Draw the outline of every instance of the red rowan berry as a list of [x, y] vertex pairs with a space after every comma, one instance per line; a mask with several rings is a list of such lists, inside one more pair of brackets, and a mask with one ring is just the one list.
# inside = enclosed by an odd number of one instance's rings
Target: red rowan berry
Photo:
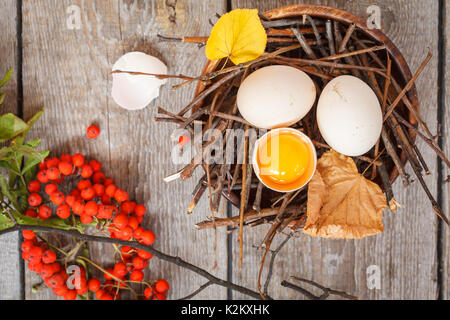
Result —
[[105, 293], [106, 295], [106, 291], [104, 289], [100, 289], [96, 291], [96, 295], [97, 299], [101, 299], [101, 298]]
[[57, 216], [62, 219], [66, 219], [70, 217], [70, 208], [68, 204], [62, 204], [57, 207], [56, 212]]
[[143, 220], [143, 216], [138, 216], [136, 217], [139, 223], [140, 224], [141, 224]]
[[156, 291], [160, 292], [158, 293], [163, 293], [169, 290], [170, 288], [169, 284], [166, 280], [162, 279], [160, 279], [156, 282], [155, 287]]
[[72, 163], [65, 161], [61, 161], [58, 166], [59, 171], [64, 175], [68, 176], [72, 174], [73, 170], [73, 166]]
[[127, 241], [131, 239], [133, 235], [133, 230], [130, 226], [126, 226], [126, 227], [121, 230], [120, 229], [121, 235], [121, 239], [126, 240], [128, 240]]
[[93, 221], [93, 217], [87, 214], [81, 214], [80, 219], [81, 223], [82, 223], [86, 225], [87, 224], [91, 224]]
[[154, 233], [148, 230], [147, 230], [142, 233], [142, 240], [141, 238], [140, 242], [146, 245], [152, 245], [154, 243], [155, 237]]
[[56, 184], [54, 183], [50, 183], [45, 186], [45, 190], [46, 194], [50, 196], [53, 193], [58, 190], [58, 188]]
[[76, 293], [79, 295], [81, 295], [81, 296], [86, 294], [88, 292], [88, 288], [87, 285], [83, 285], [78, 289], [76, 289]]
[[93, 292], [97, 292], [100, 288], [101, 284], [99, 279], [95, 278], [93, 278], [89, 280], [88, 285], [89, 290], [91, 290]]
[[45, 170], [47, 167], [45, 161], [45, 160], [41, 162], [38, 164], [39, 171], [40, 170]]
[[68, 293], [69, 289], [65, 286], [61, 286], [63, 287], [53, 289], [53, 293], [54, 292], [56, 296], [61, 297], [63, 297]]
[[41, 274], [42, 278], [46, 279], [50, 277], [56, 273], [54, 270], [53, 266], [50, 264], [46, 264], [42, 267], [41, 272]]
[[136, 228], [136, 229], [133, 234], [133, 237], [138, 240], [142, 239], [142, 234], [145, 230], [141, 227], [140, 227]]
[[36, 177], [39, 182], [44, 183], [48, 183], [50, 179], [49, 178], [47, 175], [47, 170], [45, 169], [43, 170], [42, 170], [38, 172]]
[[147, 260], [151, 259], [153, 256], [154, 255], [146, 251], [139, 249], [137, 249], [138, 255], [139, 256], [144, 259]]
[[76, 200], [76, 198], [72, 195], [68, 195], [66, 198], [65, 202], [66, 202], [71, 208]]
[[114, 192], [114, 197], [117, 202], [123, 202], [129, 200], [129, 197], [128, 192], [125, 191], [120, 189], [117, 189], [115, 193]]
[[58, 206], [64, 203], [65, 199], [64, 193], [63, 193], [60, 191], [54, 191], [50, 196], [50, 198], [51, 202]]
[[128, 217], [124, 214], [118, 214], [113, 220], [113, 221], [115, 225], [118, 229], [122, 229], [126, 227], [128, 223]]
[[130, 214], [134, 212], [136, 205], [136, 203], [131, 201], [124, 201], [126, 202], [122, 202], [120, 206], [122, 212], [126, 214]]
[[100, 184], [96, 183], [98, 184], [95, 184], [91, 187], [93, 188], [95, 193], [97, 197], [102, 197], [104, 195], [105, 189], [104, 185]]
[[92, 216], [98, 215], [97, 214], [98, 210], [98, 206], [97, 203], [93, 201], [90, 201], [86, 203], [85, 208], [85, 214]]
[[64, 296], [64, 300], [76, 300], [77, 296], [77, 294], [76, 290], [68, 290], [68, 291]]
[[61, 265], [59, 263], [55, 262], [51, 264], [50, 265], [54, 273], [57, 273], [61, 271]]
[[37, 246], [33, 246], [29, 252], [29, 259], [30, 263], [36, 263], [40, 262], [43, 253], [43, 249], [41, 247]]
[[136, 205], [134, 212], [135, 212], [136, 216], [144, 216], [146, 212], [146, 207], [144, 205], [140, 204]]
[[145, 269], [147, 267], [148, 263], [148, 261], [139, 256], [135, 256], [137, 257], [134, 257], [132, 262], [135, 269], [140, 270]]
[[106, 293], [102, 295], [100, 299], [101, 300], [107, 301], [108, 300], [114, 300], [112, 295], [108, 293]]
[[52, 252], [54, 251], [47, 249], [49, 250], [45, 250], [42, 256], [42, 262], [46, 264], [50, 264], [56, 261], [56, 257], [57, 259], [55, 252]]
[[150, 287], [146, 287], [144, 291], [144, 295], [147, 300], [149, 300], [153, 295], [153, 289]]
[[58, 167], [59, 163], [59, 159], [55, 157], [51, 158], [45, 160], [47, 167], [47, 169], [51, 168]]
[[49, 219], [51, 217], [52, 213], [52, 211], [50, 207], [46, 205], [41, 205], [38, 210], [38, 214], [39, 218], [44, 219]]
[[83, 201], [81, 200], [76, 200], [73, 204], [72, 209], [74, 213], [78, 215], [82, 215], [84, 212], [85, 205]]
[[30, 265], [28, 266], [30, 270], [36, 273], [41, 274], [42, 270], [42, 269], [44, 266], [45, 265], [41, 262], [37, 262], [37, 263], [32, 264], [28, 264]]
[[109, 195], [104, 194], [101, 198], [101, 201], [103, 205], [110, 205], [112, 202], [111, 197], [107, 196]]
[[91, 187], [90, 187], [83, 189], [81, 192], [81, 198], [82, 198], [87, 201], [91, 200], [95, 198], [95, 192], [93, 188]]
[[99, 172], [101, 169], [101, 163], [99, 161], [95, 160], [91, 160], [89, 163], [89, 164], [93, 170], [95, 172]]
[[104, 182], [106, 178], [104, 174], [101, 172], [95, 172], [91, 177], [94, 184], [99, 184], [104, 185]]
[[131, 227], [131, 228], [134, 233], [134, 229], [135, 230], [139, 227], [139, 223], [137, 218], [133, 216], [132, 216], [128, 218], [128, 226]]
[[25, 240], [22, 242], [21, 249], [21, 250], [25, 252], [29, 252], [33, 247], [34, 246], [34, 242], [31, 240]]
[[100, 207], [99, 205], [97, 217], [99, 219], [111, 219], [113, 214], [113, 212], [112, 208], [108, 205], [101, 205]]
[[121, 262], [117, 263], [116, 263], [113, 270], [115, 276], [119, 278], [123, 278], [127, 273], [127, 268], [125, 264]]
[[42, 197], [37, 193], [33, 193], [28, 196], [28, 204], [33, 207], [35, 207], [39, 206], [42, 202]]
[[107, 187], [105, 189], [105, 194], [110, 197], [114, 197], [115, 193], [117, 189], [115, 185], [113, 184], [109, 184], [111, 185], [107, 185]]
[[27, 188], [30, 193], [35, 193], [39, 192], [41, 186], [39, 182], [35, 180], [29, 182]]
[[60, 161], [62, 161], [72, 163], [72, 156], [69, 154], [65, 154], [60, 156]]
[[58, 168], [56, 167], [51, 167], [47, 169], [47, 175], [50, 180], [56, 180], [60, 178], [60, 172]]
[[182, 147], [188, 143], [189, 143], [190, 139], [190, 137], [188, 136], [183, 136], [183, 135], [179, 137], [179, 139], [178, 143], [180, 147]]
[[153, 298], [153, 300], [166, 300], [166, 298], [165, 294], [161, 293], [156, 293]]
[[114, 183], [113, 179], [109, 178], [106, 178], [103, 183], [105, 186], [105, 187], [110, 185], [113, 184], [114, 184]]
[[83, 165], [81, 168], [81, 176], [84, 178], [90, 178], [93, 174], [94, 171], [90, 165]]
[[90, 139], [94, 139], [98, 137], [100, 133], [100, 131], [99, 127], [95, 125], [92, 125], [87, 128], [87, 137]]
[[81, 191], [79, 189], [75, 189], [71, 191], [70, 195], [74, 196], [77, 200], [81, 199]]
[[114, 270], [111, 268], [107, 268], [104, 273], [104, 278], [107, 280], [111, 280], [113, 279], [112, 275], [114, 274]]
[[143, 272], [140, 270], [134, 270], [130, 275], [130, 280], [134, 281], [139, 282], [143, 280], [144, 276]]
[[36, 218], [38, 216], [36, 210], [34, 209], [29, 208], [31, 209], [27, 209], [25, 215], [29, 217]]
[[27, 240], [31, 240], [35, 239], [35, 235], [34, 231], [30, 230], [25, 230], [23, 231], [22, 232], [23, 238]]
[[83, 180], [83, 179], [78, 182], [77, 187], [80, 190], [82, 190], [92, 186], [92, 182], [89, 180], [87, 179]]
[[83, 155], [78, 153], [72, 156], [72, 161], [75, 166], [79, 168], [83, 166], [85, 160]]

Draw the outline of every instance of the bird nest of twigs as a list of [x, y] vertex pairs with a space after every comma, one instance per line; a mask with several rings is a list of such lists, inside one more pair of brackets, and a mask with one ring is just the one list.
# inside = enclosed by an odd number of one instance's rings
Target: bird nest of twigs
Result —
[[[446, 221], [445, 217], [424, 182], [423, 175], [429, 174], [428, 167], [414, 141], [419, 135], [448, 165], [448, 161], [437, 144], [437, 140], [419, 114], [419, 103], [414, 83], [430, 59], [430, 53], [413, 76], [406, 62], [399, 50], [380, 30], [367, 28], [366, 21], [345, 12], [331, 8], [299, 5], [268, 11], [260, 16], [268, 37], [266, 51], [261, 57], [243, 64], [235, 65], [227, 59], [209, 61], [200, 76], [193, 78], [185, 77], [186, 82], [199, 81], [193, 100], [176, 114], [159, 108], [159, 113], [166, 117], [156, 117], [155, 120], [171, 122], [191, 132], [195, 123], [202, 123], [204, 132], [214, 127], [216, 134], [208, 142], [200, 141], [194, 146], [201, 158], [211, 152], [211, 144], [220, 137], [225, 149], [228, 143], [232, 143], [237, 153], [244, 155], [242, 164], [209, 164], [199, 161], [198, 155], [193, 157], [191, 162], [180, 171], [166, 179], [179, 178], [183, 180], [191, 178], [196, 168], [202, 167], [204, 174], [193, 191], [193, 198], [187, 211], [191, 213], [203, 195], [209, 194], [212, 217], [197, 224], [198, 229], [226, 226], [239, 227], [241, 233], [244, 226], [272, 224], [263, 244], [267, 249], [275, 235], [288, 227], [295, 231], [304, 225], [307, 199], [307, 189], [285, 194], [275, 192], [263, 186], [253, 172], [250, 161], [251, 155], [248, 138], [241, 144], [237, 144], [226, 137], [227, 129], [240, 129], [247, 130], [253, 126], [241, 117], [236, 106], [236, 97], [239, 86], [246, 77], [259, 68], [271, 65], [286, 65], [300, 69], [311, 76], [319, 93], [330, 80], [340, 75], [354, 75], [369, 84], [380, 100], [384, 119], [382, 136], [374, 148], [365, 155], [353, 158], [359, 170], [368, 179], [380, 185], [385, 194], [389, 208], [395, 212], [397, 206], [391, 185], [399, 176], [406, 187], [412, 181], [405, 170], [405, 164], [409, 162], [418, 180], [429, 197], [435, 212]], [[316, 121], [316, 104], [307, 115], [292, 127], [301, 131], [311, 138], [317, 150], [318, 158], [330, 149], [321, 136]], [[214, 217], [225, 198], [240, 210], [240, 214], [230, 218]], [[201, 43], [207, 41], [205, 37], [185, 37], [179, 41]]]

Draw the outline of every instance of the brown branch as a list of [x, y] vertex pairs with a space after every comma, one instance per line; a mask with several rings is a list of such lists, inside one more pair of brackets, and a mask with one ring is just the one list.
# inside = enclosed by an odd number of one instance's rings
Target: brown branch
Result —
[[214, 284], [210, 281], [209, 281], [205, 283], [205, 284], [201, 286], [196, 290], [190, 294], [182, 298], [178, 299], [179, 300], [188, 300], [194, 297], [207, 288], [211, 285]]
[[229, 289], [240, 292], [253, 298], [260, 299], [260, 295], [256, 292], [249, 289], [226, 280], [221, 279], [198, 267], [176, 256], [172, 256], [164, 253], [150, 246], [144, 245], [135, 241], [129, 241], [105, 237], [96, 236], [84, 234], [74, 231], [65, 230], [44, 226], [32, 225], [17, 224], [17, 225], [0, 231], [0, 236], [8, 233], [27, 230], [31, 230], [39, 232], [51, 232], [57, 234], [76, 238], [85, 241], [107, 243], [132, 247], [143, 250], [162, 260], [176, 265], [191, 271], [207, 279], [213, 284], [228, 288]]
[[[340, 291], [325, 287], [313, 281], [305, 279], [292, 276], [290, 278], [294, 280], [306, 283], [319, 289], [323, 291], [323, 293], [321, 296], [317, 297], [319, 300], [325, 300], [330, 295], [336, 295], [346, 299], [353, 300], [358, 300], [358, 298], [354, 296], [347, 294], [346, 292]], [[294, 285], [287, 282], [285, 282], [291, 285], [291, 289], [293, 286], [297, 288], [301, 288], [299, 287]], [[314, 296], [314, 295], [310, 293], [310, 296]], [[305, 291], [307, 291], [302, 288], [301, 289]]]
[[365, 53], [377, 51], [385, 49], [387, 47], [384, 45], [380, 45], [382, 46], [376, 46], [365, 49], [362, 49], [350, 52], [338, 54], [335, 54], [330, 56], [326, 56], [322, 58], [319, 59], [319, 61], [322, 61], [335, 60], [339, 59], [356, 55], [364, 54]]

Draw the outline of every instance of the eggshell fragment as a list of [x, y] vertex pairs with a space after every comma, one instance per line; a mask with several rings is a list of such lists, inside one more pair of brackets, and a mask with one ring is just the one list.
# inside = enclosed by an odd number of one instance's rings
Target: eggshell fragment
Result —
[[309, 112], [315, 101], [316, 95], [316, 89], [313, 81], [307, 74], [300, 70], [290, 66], [274, 65], [261, 68], [251, 74], [244, 80], [239, 89], [237, 96], [237, 105], [242, 116], [253, 125], [259, 128], [269, 129], [289, 126], [299, 121]]
[[[128, 110], [136, 110], [144, 108], [152, 101], [159, 96], [160, 86], [166, 83], [167, 79], [159, 79], [153, 76], [141, 75], [136, 75], [124, 73], [113, 73], [112, 96], [115, 102], [122, 107]], [[157, 58], [141, 52], [129, 52], [117, 60], [112, 69], [114, 71], [116, 70], [149, 73], [154, 74], [167, 74], [167, 66]]]
[[370, 151], [377, 142], [381, 133], [383, 120], [380, 103], [377, 97], [371, 88], [364, 82], [358, 78], [353, 76], [341, 76], [331, 80], [323, 90], [318, 102], [317, 113], [317, 120], [320, 132], [325, 140], [331, 148], [342, 154], [349, 156], [357, 156], [362, 155]]

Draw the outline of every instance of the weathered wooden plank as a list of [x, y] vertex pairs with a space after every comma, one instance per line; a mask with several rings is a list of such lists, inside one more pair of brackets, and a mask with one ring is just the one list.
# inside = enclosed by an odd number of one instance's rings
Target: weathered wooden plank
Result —
[[[0, 28], [3, 32], [0, 32], [0, 77], [1, 79], [10, 68], [14, 68], [14, 74], [12, 78], [6, 86], [1, 89], [6, 93], [6, 98], [0, 109], [1, 114], [12, 112], [17, 114], [18, 110], [17, 103], [17, 45], [16, 8], [16, 1], [0, 2]], [[20, 281], [19, 266], [18, 243], [18, 234], [10, 234], [0, 237], [0, 271], [3, 275], [0, 279], [0, 299], [20, 299]]]
[[[385, 229], [383, 234], [359, 241], [340, 240], [336, 241], [311, 238], [303, 234], [299, 239], [291, 240], [279, 255], [272, 282], [273, 288], [270, 293], [274, 298], [297, 299], [305, 298], [297, 293], [279, 286], [280, 281], [294, 275], [313, 280], [330, 287], [356, 295], [363, 299], [435, 299], [438, 285], [436, 280], [437, 260], [436, 244], [437, 220], [426, 197], [417, 182], [406, 190], [397, 181], [394, 192], [397, 199], [403, 206], [396, 214], [385, 213], [384, 219]], [[317, 0], [309, 0], [302, 3], [328, 5], [347, 10], [360, 16], [366, 16], [366, 8], [370, 5], [377, 4], [382, 10], [382, 29], [402, 51], [412, 70], [415, 71], [425, 56], [428, 46], [436, 54], [423, 74], [417, 84], [421, 103], [421, 113], [434, 132], [436, 128], [437, 82], [437, 31], [438, 1], [415, 1], [382, 0], [375, 1]], [[235, 262], [233, 277], [236, 282], [241, 282], [255, 289], [258, 269], [261, 261], [261, 252], [257, 252], [252, 245], [259, 245], [267, 230], [265, 226], [259, 230], [247, 230], [245, 237], [244, 267], [239, 271]], [[298, 1], [284, 0], [255, 1], [249, 0], [232, 0], [233, 8], [256, 7], [263, 11], [280, 6], [298, 3]], [[425, 178], [432, 192], [436, 195], [436, 157], [422, 142], [417, 143], [422, 151], [434, 175]], [[372, 265], [379, 267], [381, 272], [381, 289], [368, 290], [366, 271]], [[236, 262], [238, 255], [237, 234], [233, 255]], [[233, 298], [242, 298], [240, 294], [235, 294]]]
[[[445, 147], [444, 151], [446, 155], [450, 155], [450, 137], [449, 133], [450, 127], [450, 118], [448, 115], [450, 111], [450, 73], [449, 69], [450, 63], [450, 34], [449, 36], [450, 28], [450, 5], [447, 0], [445, 3], [446, 7], [445, 36], [445, 44], [444, 49], [446, 54], [445, 69], [445, 81], [444, 85], [445, 95], [445, 100], [443, 120], [444, 120], [443, 127], [444, 128], [443, 141]], [[442, 282], [442, 287], [443, 299], [448, 300], [450, 299], [450, 232], [449, 228], [444, 225], [443, 228], [442, 244], [443, 260], [442, 271], [443, 277]], [[443, 200], [443, 208], [448, 216], [449, 212], [450, 196], [450, 182], [440, 186], [442, 188]], [[450, 173], [450, 169], [443, 163], [443, 180], [446, 180]]]
[[[25, 115], [30, 115], [44, 104], [48, 109], [32, 134], [43, 138], [44, 144], [58, 154], [82, 152], [96, 158], [104, 163], [104, 170], [122, 187], [130, 192], [130, 196], [147, 205], [149, 213], [144, 223], [158, 236], [154, 246], [172, 255], [177, 255], [208, 270], [213, 268], [213, 233], [199, 233], [192, 227], [208, 209], [206, 200], [202, 202], [194, 215], [188, 217], [185, 213], [195, 181], [165, 184], [162, 178], [180, 168], [170, 162], [170, 153], [174, 143], [167, 138], [175, 127], [153, 123], [152, 118], [156, 113], [155, 106], [161, 105], [175, 112], [192, 99], [193, 85], [174, 91], [170, 89], [171, 81], [163, 87], [159, 98], [143, 111], [128, 112], [116, 105], [110, 97], [111, 81], [110, 71], [113, 63], [125, 52], [139, 50], [158, 56], [168, 65], [170, 73], [199, 74], [206, 60], [202, 52], [191, 45], [158, 42], [155, 34], [159, 33], [169, 36], [207, 34], [210, 28], [207, 17], [225, 11], [225, 1], [210, 3], [189, 0], [167, 1], [108, 1], [104, 0], [90, 1], [49, 0], [31, 1], [27, 0], [22, 2], [24, 7], [24, 73]], [[149, 265], [149, 279], [163, 277], [170, 282], [172, 289], [168, 298], [178, 298], [186, 295], [204, 283], [204, 279], [172, 265], [153, 259]], [[82, 18], [80, 30], [68, 30], [66, 23], [68, 16], [66, 11], [70, 5], [79, 6]], [[111, 247], [91, 244], [91, 253], [94, 260], [104, 263], [110, 262]], [[30, 289], [36, 277], [27, 275], [27, 299], [54, 298], [47, 289], [35, 295]], [[87, 141], [84, 135], [87, 126], [93, 122], [98, 123], [103, 132], [96, 141]], [[212, 287], [198, 295], [198, 299], [226, 297], [226, 289]], [[226, 253], [218, 256], [218, 267], [213, 273], [226, 279]], [[218, 252], [226, 252], [226, 236], [218, 234]]]

